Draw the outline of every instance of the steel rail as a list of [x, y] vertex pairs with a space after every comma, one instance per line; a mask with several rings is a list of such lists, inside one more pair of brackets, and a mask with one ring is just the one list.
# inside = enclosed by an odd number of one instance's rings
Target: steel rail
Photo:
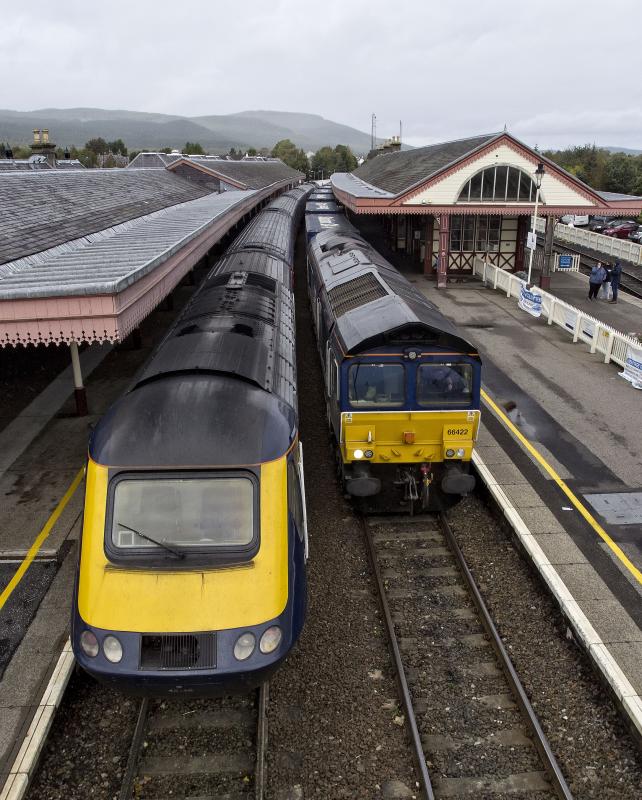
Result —
[[553, 784], [553, 789], [559, 797], [565, 800], [574, 800], [572, 795], [551, 748], [518, 676], [474, 579], [446, 517], [442, 511], [439, 515], [439, 520], [449, 545], [455, 556], [475, 603], [485, 629], [491, 640], [492, 645], [501, 663], [502, 668], [519, 706], [529, 726], [541, 758]]
[[269, 697], [269, 684], [266, 680], [261, 686], [259, 690], [258, 706], [257, 739], [256, 744], [257, 752], [255, 774], [255, 800], [263, 800], [267, 781], [266, 776], [266, 759], [268, 735], [267, 718], [267, 708]]
[[375, 579], [379, 596], [379, 600], [384, 617], [388, 638], [403, 702], [405, 717], [408, 723], [416, 765], [421, 781], [425, 800], [435, 800], [434, 792], [427, 765], [410, 693], [391, 614], [379, 566], [371, 531], [366, 518], [360, 517], [367, 545], [368, 555]]
[[142, 700], [136, 725], [130, 747], [127, 764], [119, 796], [119, 800], [130, 800], [132, 794], [133, 782], [136, 774], [141, 747], [145, 729], [145, 724], [147, 719], [149, 704], [149, 699], [145, 698]]

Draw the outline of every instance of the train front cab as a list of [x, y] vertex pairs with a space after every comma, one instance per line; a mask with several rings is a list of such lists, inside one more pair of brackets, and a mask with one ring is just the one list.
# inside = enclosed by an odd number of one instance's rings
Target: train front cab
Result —
[[[247, 690], [258, 685], [276, 669], [297, 640], [305, 619], [307, 538], [301, 449], [299, 444], [282, 457], [257, 467], [223, 470], [121, 471], [88, 461], [83, 531], [72, 618], [72, 646], [78, 663], [98, 680], [129, 693], [142, 695], [187, 694], [202, 696]], [[172, 515], [166, 499], [177, 491], [193, 502], [198, 492], [198, 482], [224, 480], [218, 496], [231, 502], [236, 492], [229, 480], [246, 483], [242, 493], [252, 492], [243, 522], [254, 529], [246, 556], [220, 561], [215, 547], [203, 548], [202, 543], [191, 552], [184, 536], [164, 543], [185, 557], [180, 557], [136, 535], [136, 530], [158, 536], [157, 517], [134, 518], [135, 500], [118, 504], [118, 489], [140, 497], [142, 485], [164, 515]], [[225, 528], [225, 502], [211, 512], [219, 530]], [[129, 519], [116, 519], [128, 505]], [[115, 536], [121, 540], [120, 554], [114, 546]]]
[[421, 500], [427, 505], [429, 495], [437, 489], [444, 495], [458, 496], [473, 491], [475, 480], [468, 470], [479, 428], [481, 364], [478, 356], [432, 349], [388, 347], [346, 358], [327, 343], [325, 357], [326, 386], [329, 418], [337, 441], [346, 491], [356, 497], [375, 496], [392, 483], [401, 488], [404, 500]]

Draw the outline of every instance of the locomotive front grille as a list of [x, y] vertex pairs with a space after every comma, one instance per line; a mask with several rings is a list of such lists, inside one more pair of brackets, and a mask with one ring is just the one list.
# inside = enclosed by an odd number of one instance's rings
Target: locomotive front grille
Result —
[[152, 634], [142, 635], [140, 662], [140, 670], [188, 670], [212, 668], [216, 666], [216, 633], [201, 633], [199, 634]]

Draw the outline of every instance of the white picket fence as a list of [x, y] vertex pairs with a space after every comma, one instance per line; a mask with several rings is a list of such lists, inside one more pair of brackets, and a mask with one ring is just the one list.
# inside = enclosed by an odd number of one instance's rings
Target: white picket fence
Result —
[[[637, 339], [620, 332], [549, 293], [538, 289], [542, 297], [542, 317], [549, 325], [556, 324], [572, 336], [573, 342], [582, 341], [590, 346], [590, 352], [603, 354], [605, 363], [612, 361], [624, 367], [628, 345], [639, 349], [640, 344]], [[480, 258], [475, 258], [474, 271], [487, 284], [511, 297], [519, 299], [522, 287], [526, 281], [507, 271], [487, 262]]]
[[[579, 227], [571, 227], [562, 223], [557, 223], [554, 232], [555, 239], [589, 249], [603, 254], [611, 259], [619, 258], [630, 262], [636, 265], [642, 266], [642, 245], [629, 240], [624, 240], [598, 233]], [[537, 218], [537, 233], [545, 233], [545, 222], [544, 218]]]

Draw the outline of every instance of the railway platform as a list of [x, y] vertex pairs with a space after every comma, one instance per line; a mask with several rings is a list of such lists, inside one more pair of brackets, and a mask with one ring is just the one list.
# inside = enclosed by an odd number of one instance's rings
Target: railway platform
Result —
[[[446, 290], [435, 291], [434, 285], [419, 276], [407, 275], [442, 311], [464, 329], [480, 350], [484, 366], [483, 423], [478, 444], [478, 471], [538, 570], [555, 594], [576, 639], [587, 651], [625, 709], [639, 736], [642, 732], [642, 429], [639, 422], [642, 394], [619, 376], [620, 366], [606, 363], [585, 344], [573, 342], [563, 330], [550, 326], [520, 310], [515, 300], [476, 281], [449, 285]], [[585, 275], [555, 274], [551, 293], [625, 333], [641, 329], [642, 302], [621, 294], [618, 304], [587, 300]]]

